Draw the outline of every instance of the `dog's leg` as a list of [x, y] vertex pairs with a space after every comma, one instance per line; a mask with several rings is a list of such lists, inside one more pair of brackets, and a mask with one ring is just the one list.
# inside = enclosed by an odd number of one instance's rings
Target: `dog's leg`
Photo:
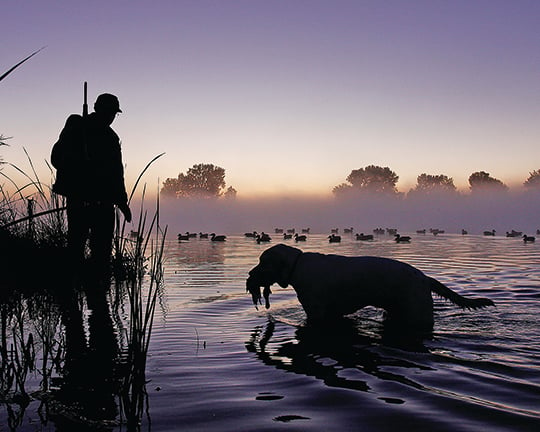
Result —
[[387, 320], [393, 323], [398, 324], [403, 327], [418, 329], [432, 329], [434, 324], [433, 313], [433, 301], [429, 287], [419, 286], [414, 284], [411, 286], [402, 286], [398, 292], [403, 295], [396, 295], [395, 299], [384, 308], [387, 312]]

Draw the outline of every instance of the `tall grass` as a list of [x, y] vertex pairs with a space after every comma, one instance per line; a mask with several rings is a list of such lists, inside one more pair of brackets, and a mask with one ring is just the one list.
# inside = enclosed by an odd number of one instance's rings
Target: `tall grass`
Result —
[[155, 213], [149, 222], [147, 213], [142, 206], [139, 215], [139, 221], [136, 232], [128, 238], [119, 235], [115, 237], [117, 241], [115, 255], [116, 293], [121, 292], [121, 285], [117, 282], [123, 280], [127, 289], [127, 302], [129, 309], [129, 321], [126, 330], [126, 349], [124, 353], [123, 363], [126, 367], [121, 384], [120, 398], [122, 413], [126, 420], [129, 430], [137, 430], [141, 417], [145, 411], [147, 397], [146, 388], [146, 361], [152, 330], [157, 299], [161, 294], [163, 278], [162, 262], [167, 228], [162, 229], [159, 224], [159, 197]]
[[[120, 423], [126, 424], [129, 430], [136, 430], [146, 410], [147, 402], [145, 371], [148, 351], [157, 301], [162, 291], [163, 276], [162, 263], [167, 228], [161, 228], [159, 221], [159, 193], [154, 213], [148, 212], [144, 207], [146, 188], [145, 184], [142, 188], [142, 196], [136, 229], [128, 233], [125, 222], [120, 223], [118, 214], [113, 244], [113, 275], [112, 284], [108, 293], [110, 310], [120, 330], [119, 353], [120, 375], [116, 377], [119, 382], [117, 395], [121, 414]], [[53, 299], [48, 302], [31, 302], [34, 317], [40, 317], [30, 339], [22, 323], [27, 322], [30, 303], [28, 297], [10, 297], [19, 299], [14, 303], [0, 300], [1, 323], [0, 338], [0, 401], [12, 401], [15, 393], [29, 398], [24, 383], [29, 370], [39, 370], [42, 376], [40, 391], [50, 395], [42, 398], [43, 403], [51, 405], [50, 380], [54, 370], [59, 370], [60, 365], [65, 363], [66, 348], [58, 329], [59, 312], [64, 306]], [[12, 193], [0, 186], [0, 232], [5, 250], [15, 243], [20, 249], [21, 261], [25, 253], [36, 248], [65, 249], [67, 225], [65, 216], [63, 199], [51, 192], [51, 188], [39, 180], [28, 153], [31, 175], [11, 164], [4, 164], [23, 176], [27, 181], [20, 187], [3, 171], [0, 175], [11, 185]], [[151, 160], [138, 177], [130, 195], [130, 204], [144, 173], [162, 154]], [[36, 343], [41, 351], [42, 362], [38, 366], [31, 354]], [[16, 274], [15, 278], [25, 285], [24, 274]], [[67, 289], [81, 289], [73, 286]]]
[[17, 184], [5, 171], [0, 171], [0, 176], [4, 178], [11, 187], [12, 192], [8, 192], [7, 188], [0, 186], [0, 228], [4, 235], [10, 235], [15, 238], [29, 238], [38, 246], [55, 246], [59, 247], [67, 245], [67, 222], [62, 212], [65, 208], [64, 199], [53, 193], [50, 187], [41, 181], [35, 169], [32, 161], [27, 151], [23, 148], [31, 170], [31, 175], [12, 163], [4, 162], [4, 166], [10, 167], [27, 181], [22, 185]]

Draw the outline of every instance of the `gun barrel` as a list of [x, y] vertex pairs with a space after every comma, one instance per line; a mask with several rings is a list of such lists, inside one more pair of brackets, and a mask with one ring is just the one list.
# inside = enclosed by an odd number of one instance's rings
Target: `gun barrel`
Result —
[[[87, 162], [89, 159], [87, 142], [86, 131], [86, 122], [87, 121], [83, 122], [83, 134], [82, 138], [84, 157]], [[87, 93], [87, 82], [85, 81], [83, 86], [84, 90], [83, 107], [83, 114], [82, 112], [83, 119], [86, 119], [88, 115]]]
[[86, 117], [88, 114], [87, 94], [87, 83], [85, 80], [84, 85], [84, 90], [83, 109], [83, 117]]

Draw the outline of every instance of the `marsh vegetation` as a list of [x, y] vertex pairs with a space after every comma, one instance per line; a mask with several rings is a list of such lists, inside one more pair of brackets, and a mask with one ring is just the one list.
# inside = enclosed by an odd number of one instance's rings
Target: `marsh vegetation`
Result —
[[[149, 213], [144, 207], [144, 186], [136, 230], [128, 230], [117, 218], [110, 277], [95, 274], [90, 266], [85, 266], [80, 274], [74, 274], [69, 267], [64, 201], [37, 177], [30, 158], [31, 175], [10, 164], [3, 164], [24, 175], [28, 183], [19, 186], [2, 170], [1, 175], [10, 187], [0, 186], [0, 263], [3, 275], [0, 286], [0, 401], [11, 430], [17, 430], [30, 410], [36, 412], [43, 425], [52, 422], [58, 428], [100, 428], [123, 424], [130, 430], [136, 430], [145, 411], [146, 387], [145, 373], [147, 352], [152, 330], [154, 313], [162, 288], [163, 242], [167, 232], [159, 223], [159, 201], [154, 211]], [[139, 176], [131, 194], [132, 198], [144, 171]]]

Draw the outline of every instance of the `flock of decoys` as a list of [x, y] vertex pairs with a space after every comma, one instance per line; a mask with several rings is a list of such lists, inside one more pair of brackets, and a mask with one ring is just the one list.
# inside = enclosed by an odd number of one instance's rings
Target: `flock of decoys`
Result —
[[[411, 237], [398, 234], [397, 228], [375, 228], [372, 234], [354, 233], [354, 228], [343, 228], [343, 233], [351, 235], [356, 241], [373, 241], [376, 235], [378, 236], [386, 234], [393, 237], [396, 243], [411, 243]], [[278, 235], [284, 240], [293, 240], [296, 242], [304, 242], [308, 239], [307, 235], [310, 234], [310, 228], [302, 228], [300, 234], [293, 228], [289, 229], [275, 228], [273, 233]], [[222, 242], [226, 241], [227, 236], [199, 232], [200, 233], [196, 233], [187, 232], [183, 234], [179, 233], [177, 237], [179, 241], [186, 241], [193, 238], [208, 239], [214, 242]], [[253, 239], [258, 243], [265, 243], [269, 242], [273, 239], [268, 233], [253, 231], [244, 233], [244, 237]], [[506, 231], [506, 237], [521, 237], [524, 243], [531, 243], [535, 242], [536, 238], [515, 230]], [[340, 243], [342, 239], [338, 228], [332, 228], [328, 237], [329, 243]], [[445, 234], [444, 230], [432, 228], [427, 231], [426, 229], [416, 230], [416, 234], [420, 235], [424, 235], [428, 232], [435, 236], [441, 234]], [[483, 231], [483, 236], [496, 236], [496, 229]], [[462, 229], [460, 234], [467, 235], [468, 230]], [[538, 229], [535, 234], [540, 235], [540, 229]]]
[[[277, 229], [274, 231], [278, 234], [282, 234], [284, 240], [293, 239], [298, 242], [307, 240], [307, 235], [303, 234], [300, 235], [293, 230], [288, 230], [289, 232], [284, 233], [282, 229]], [[263, 232], [259, 234], [255, 231], [251, 232], [248, 232], [244, 234], [245, 237], [250, 238], [254, 238], [257, 243], [270, 242], [272, 239], [269, 234]], [[308, 230], [303, 232], [309, 232]]]
[[[400, 235], [395, 228], [374, 228], [373, 234], [355, 233], [353, 228], [343, 228], [343, 234], [353, 234], [356, 241], [374, 241], [374, 235], [382, 235], [386, 234], [394, 237], [395, 243], [410, 243], [412, 237]], [[310, 234], [310, 228], [302, 228], [299, 235], [294, 228], [285, 230], [280, 228], [275, 228], [274, 233], [282, 236], [282, 240], [293, 240], [296, 242], [302, 242], [307, 241], [307, 234]], [[179, 241], [186, 241], [193, 238], [208, 239], [214, 242], [222, 242], [226, 241], [227, 236], [199, 232], [197, 233], [186, 232], [185, 234], [179, 233], [177, 237]], [[272, 240], [271, 236], [264, 232], [251, 231], [244, 234], [245, 237], [254, 239], [257, 243], [266, 243]], [[537, 239], [533, 236], [529, 236], [520, 231], [512, 230], [506, 232], [506, 237], [521, 237], [524, 243], [533, 243]], [[332, 228], [328, 237], [329, 243], [340, 243], [343, 237], [339, 235], [339, 228]], [[428, 232], [434, 235], [444, 234], [445, 230], [431, 228]], [[483, 236], [496, 236], [496, 229], [483, 231]], [[426, 229], [416, 230], [416, 234], [423, 235], [427, 233]], [[461, 235], [467, 235], [468, 231], [462, 228]], [[538, 229], [535, 234], [540, 235], [540, 229]]]
[[[281, 228], [275, 228], [274, 233], [280, 236], [284, 240], [292, 240], [299, 242], [307, 241], [307, 235], [310, 234], [310, 228], [302, 228], [300, 234], [293, 228], [285, 230]], [[271, 237], [267, 233], [263, 232], [259, 234], [256, 230], [252, 232], [247, 232], [243, 235], [248, 238], [254, 238], [259, 243], [271, 241]], [[328, 236], [329, 243], [340, 243], [342, 238], [339, 234], [339, 228], [333, 228], [329, 231], [332, 233]], [[374, 240], [374, 234], [355, 233], [355, 240], [365, 241]], [[346, 234], [353, 234], [354, 230], [353, 228], [346, 228], [342, 231]], [[410, 237], [401, 237], [400, 241], [410, 241]]]
[[214, 233], [209, 234], [200, 232], [199, 234], [195, 233], [186, 232], [185, 234], [179, 233], [177, 237], [179, 241], [184, 241], [189, 240], [193, 238], [208, 239], [215, 242], [222, 242], [226, 241], [226, 235], [217, 235]]
[[[520, 237], [523, 239], [524, 243], [531, 243], [535, 242], [535, 237], [533, 236], [529, 236], [520, 231], [511, 230], [510, 232], [506, 231], [506, 237]], [[488, 231], [484, 231], [483, 234], [485, 236], [495, 236], [496, 234], [496, 230], [492, 229], [494, 230]], [[540, 229], [536, 231], [536, 235], [540, 235]]]

